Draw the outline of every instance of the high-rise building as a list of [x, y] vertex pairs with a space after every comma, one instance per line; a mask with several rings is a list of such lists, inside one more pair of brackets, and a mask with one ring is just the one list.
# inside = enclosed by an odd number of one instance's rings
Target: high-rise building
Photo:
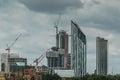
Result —
[[72, 34], [71, 41], [71, 68], [74, 69], [75, 75], [76, 77], [80, 77], [85, 75], [86, 73], [86, 37], [84, 33], [83, 33], [79, 27], [75, 22], [71, 21], [71, 36]]
[[65, 54], [63, 55], [64, 57], [64, 66], [65, 68], [69, 68], [70, 66], [68, 63], [68, 33], [67, 35], [66, 31], [63, 30], [59, 31], [59, 33], [55, 36], [57, 37], [56, 40], [57, 38], [56, 42], [57, 40], [56, 47], [60, 49], [64, 49], [65, 50]]
[[107, 57], [107, 43], [108, 41], [103, 38], [97, 37], [96, 38], [96, 73], [99, 75], [107, 75], [107, 67], [108, 69], [107, 63], [108, 65], [107, 60], [108, 62]]
[[62, 31], [58, 31], [60, 32], [56, 34], [56, 47], [54, 47], [50, 48], [53, 50], [47, 52], [46, 56], [48, 61], [47, 60], [48, 64], [48, 67], [51, 69], [70, 69], [70, 64], [69, 66], [70, 62], [69, 63], [70, 59], [69, 61], [68, 48], [68, 35], [64, 30], [60, 30]]

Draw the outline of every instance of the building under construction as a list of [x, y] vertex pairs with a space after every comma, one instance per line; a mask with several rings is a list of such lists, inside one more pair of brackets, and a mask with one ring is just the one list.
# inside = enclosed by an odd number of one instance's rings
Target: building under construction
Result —
[[[9, 58], [10, 68], [10, 72], [13, 72], [18, 71], [18, 67], [22, 69], [21, 67], [23, 67], [23, 69], [26, 64], [27, 66], [27, 60], [28, 59], [19, 57], [19, 54], [13, 53], [10, 54], [11, 58]], [[7, 68], [8, 70], [7, 66], [8, 67], [7, 61], [8, 62], [7, 60], [8, 56], [8, 54], [6, 53], [2, 53], [1, 56], [1, 71], [6, 72], [8, 72]]]
[[69, 60], [68, 55], [68, 45], [69, 35], [65, 32], [67, 31], [62, 30], [60, 31], [59, 32], [56, 36], [56, 45], [58, 49], [64, 49], [65, 50], [65, 54], [63, 55], [64, 57], [64, 66], [67, 70], [68, 69], [70, 68], [70, 64], [67, 62], [69, 61], [68, 58]]
[[48, 61], [47, 60], [48, 64], [49, 69], [65, 69], [64, 64], [64, 56], [65, 52], [64, 49], [58, 49], [58, 51], [56, 51], [52, 50], [47, 52], [46, 56]]
[[69, 58], [70, 60], [68, 53], [68, 35], [64, 30], [60, 30], [62, 31], [58, 31], [60, 32], [56, 34], [56, 47], [53, 47], [52, 50], [47, 52], [46, 56], [48, 61], [47, 60], [48, 64], [48, 67], [51, 69], [70, 69], [70, 62]]

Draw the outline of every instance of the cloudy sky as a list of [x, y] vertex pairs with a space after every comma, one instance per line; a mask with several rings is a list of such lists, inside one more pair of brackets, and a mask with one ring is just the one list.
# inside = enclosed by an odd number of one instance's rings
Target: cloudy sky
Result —
[[[61, 14], [61, 17], [59, 23], [59, 30], [63, 29], [69, 33], [67, 34], [71, 34], [70, 31], [70, 21], [72, 20], [76, 22], [80, 27], [87, 37], [87, 72], [92, 73], [94, 72], [95, 68], [95, 64], [96, 56], [95, 58], [96, 48], [96, 40], [95, 40], [97, 36], [103, 37], [109, 41], [109, 49], [108, 47], [109, 52], [108, 57], [109, 73], [119, 74], [120, 72], [120, 47], [119, 43], [120, 39], [119, 35], [120, 33], [120, 23], [119, 25], [120, 19], [120, 4], [119, 6], [120, 2], [119, 0], [0, 0], [0, 53], [4, 53], [7, 46], [5, 45], [10, 45], [20, 33], [22, 34], [18, 41], [16, 42], [14, 46], [11, 47], [11, 52], [18, 53], [21, 57], [25, 57], [28, 58], [28, 64], [30, 64], [34, 65], [33, 60], [38, 57], [48, 49], [52, 46], [55, 46], [55, 29], [54, 27], [58, 19], [59, 14]], [[45, 60], [40, 63], [40, 65], [45, 64], [46, 64]]]

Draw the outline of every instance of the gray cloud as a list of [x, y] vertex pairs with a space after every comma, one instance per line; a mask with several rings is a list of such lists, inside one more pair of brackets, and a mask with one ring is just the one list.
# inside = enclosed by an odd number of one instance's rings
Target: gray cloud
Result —
[[0, 0], [0, 7], [8, 3], [10, 1], [8, 0]]
[[65, 10], [69, 8], [72, 9], [72, 8], [75, 9], [81, 8], [83, 5], [80, 0], [73, 0], [75, 1], [71, 0], [20, 0], [20, 2], [22, 2], [24, 4], [31, 10], [39, 12], [54, 13], [64, 13]]
[[119, 32], [120, 28], [120, 23], [119, 25], [120, 20], [119, 16], [120, 17], [119, 13], [120, 15], [120, 11], [119, 7], [120, 1], [112, 1], [110, 2], [102, 2], [97, 5], [96, 4], [96, 3], [93, 5], [89, 7], [88, 6], [86, 7], [82, 10], [81, 9], [78, 15], [80, 15], [79, 17], [79, 21], [80, 25], [90, 27], [92, 27], [104, 30], [108, 30], [114, 32]]

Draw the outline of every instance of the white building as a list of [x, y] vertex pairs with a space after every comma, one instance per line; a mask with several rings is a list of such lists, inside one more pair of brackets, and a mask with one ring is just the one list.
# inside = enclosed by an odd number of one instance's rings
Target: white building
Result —
[[99, 75], [107, 75], [108, 69], [108, 51], [107, 48], [108, 50], [108, 46], [107, 43], [108, 45], [108, 40], [103, 39], [105, 38], [96, 37], [96, 73]]
[[66, 77], [74, 77], [75, 76], [74, 71], [75, 70], [54, 70], [55, 73], [59, 75], [59, 76], [63, 78]]

